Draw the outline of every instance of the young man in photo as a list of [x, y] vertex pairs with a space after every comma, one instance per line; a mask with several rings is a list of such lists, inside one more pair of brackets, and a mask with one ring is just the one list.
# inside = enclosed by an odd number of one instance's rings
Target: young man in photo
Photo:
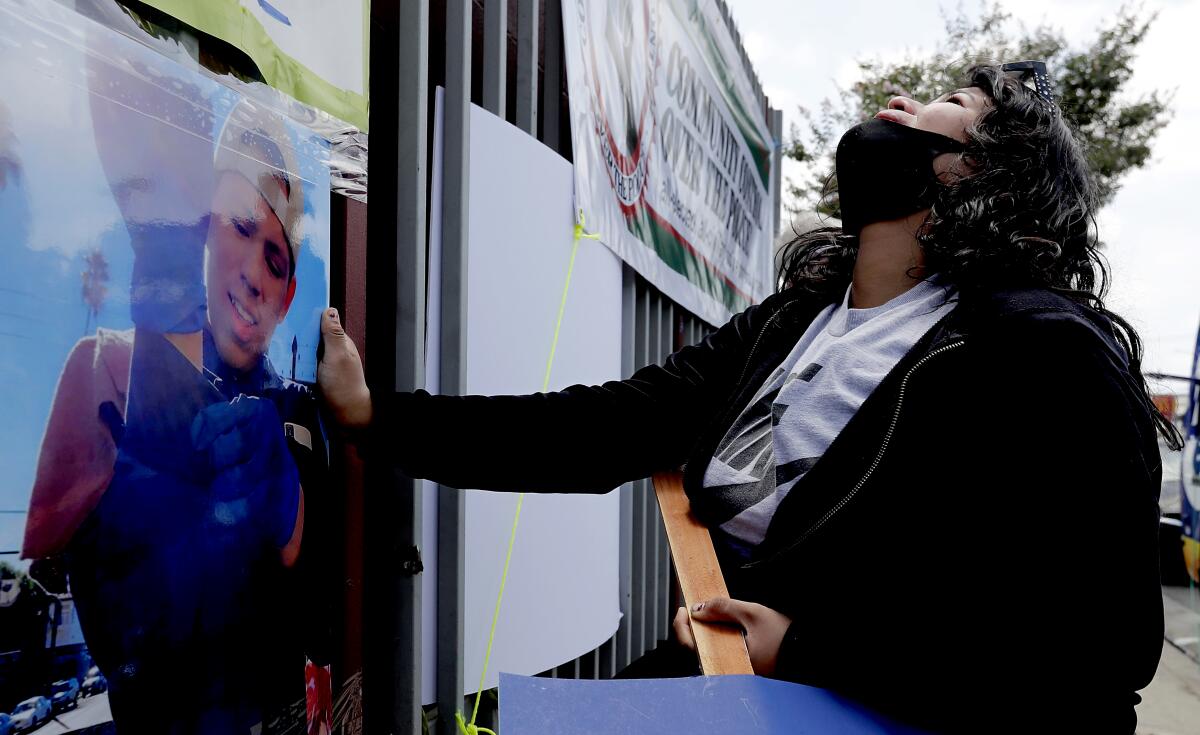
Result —
[[75, 345], [60, 378], [39, 459], [23, 553], [35, 559], [65, 552], [86, 642], [110, 683], [110, 704], [120, 732], [242, 732], [304, 719], [306, 657], [326, 665], [330, 656], [328, 601], [301, 597], [319, 590], [330, 558], [320, 527], [329, 482], [325, 438], [310, 388], [280, 376], [265, 353], [296, 294], [296, 261], [303, 238], [304, 198], [293, 145], [281, 118], [246, 99], [224, 121], [213, 154], [203, 115], [191, 117], [197, 130], [181, 131], [117, 105], [92, 99], [97, 147], [135, 251], [130, 297], [134, 330], [100, 330]]

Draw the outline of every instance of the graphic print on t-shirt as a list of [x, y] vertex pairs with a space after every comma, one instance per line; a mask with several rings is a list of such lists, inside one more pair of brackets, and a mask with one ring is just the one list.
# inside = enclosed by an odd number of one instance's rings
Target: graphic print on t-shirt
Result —
[[797, 380], [810, 382], [822, 368], [820, 364], [810, 363], [801, 371], [788, 372], [782, 365], [770, 375], [751, 403], [727, 433], [708, 468], [721, 478], [722, 484], [705, 488], [721, 524], [776, 493], [777, 488], [796, 480], [815, 464], [819, 456], [793, 459], [782, 465], [776, 464], [773, 430], [783, 418], [790, 406], [777, 401], [781, 391]]
[[705, 470], [702, 495], [695, 499], [718, 532], [713, 538], [741, 556], [750, 557], [765, 538], [778, 508], [821, 458], [859, 407], [907, 352], [941, 318], [955, 306], [954, 292], [933, 276], [878, 307], [850, 308], [850, 287], [839, 304], [832, 304], [818, 314], [723, 438]]

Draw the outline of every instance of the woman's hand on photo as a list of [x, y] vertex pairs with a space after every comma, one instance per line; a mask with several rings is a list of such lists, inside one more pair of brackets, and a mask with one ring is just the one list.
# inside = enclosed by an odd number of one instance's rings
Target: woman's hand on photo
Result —
[[751, 663], [756, 675], [771, 676], [775, 673], [778, 654], [784, 637], [791, 624], [790, 618], [770, 608], [759, 604], [725, 598], [717, 598], [697, 603], [690, 612], [684, 607], [679, 607], [673, 623], [674, 630], [681, 644], [694, 651], [696, 644], [691, 629], [691, 620], [735, 625], [743, 630]]
[[320, 393], [331, 414], [339, 425], [348, 429], [363, 429], [370, 424], [372, 413], [371, 397], [365, 379], [362, 363], [356, 346], [343, 329], [336, 309], [330, 307], [322, 314], [321, 327], [323, 351], [317, 367], [317, 382]]

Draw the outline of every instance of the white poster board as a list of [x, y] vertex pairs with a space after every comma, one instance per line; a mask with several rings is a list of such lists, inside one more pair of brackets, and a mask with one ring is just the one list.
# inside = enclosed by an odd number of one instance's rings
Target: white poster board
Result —
[[[478, 394], [530, 393], [540, 391], [573, 244], [572, 165], [530, 136], [480, 108], [471, 107], [467, 327], [467, 392]], [[500, 672], [535, 674], [578, 657], [612, 637], [618, 625], [619, 496], [609, 495], [526, 495], [484, 688], [496, 687]], [[550, 380], [551, 391], [578, 383], [595, 384], [620, 377], [621, 333], [621, 262], [595, 240], [583, 239], [578, 252]], [[477, 690], [517, 499], [515, 494], [468, 491], [465, 513], [464, 695]], [[426, 533], [424, 701], [433, 701], [436, 666], [433, 629], [436, 625], [434, 541]], [[435, 194], [431, 215], [431, 259], [440, 259], [441, 201]], [[437, 319], [431, 307], [428, 371], [436, 376]], [[440, 191], [442, 172], [440, 150], [435, 151], [433, 187]], [[438, 304], [436, 264], [431, 262], [430, 304]], [[470, 461], [470, 447], [463, 447], [464, 461]], [[437, 500], [427, 493], [426, 509]], [[435, 149], [442, 138], [435, 131]]]

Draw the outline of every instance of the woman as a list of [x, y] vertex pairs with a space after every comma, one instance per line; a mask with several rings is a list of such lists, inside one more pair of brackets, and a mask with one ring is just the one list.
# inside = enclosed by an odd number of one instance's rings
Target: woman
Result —
[[[512, 490], [599, 491], [682, 464], [694, 511], [712, 528], [732, 599], [703, 602], [691, 616], [742, 625], [756, 672], [830, 689], [934, 732], [1133, 732], [1138, 691], [1151, 680], [1161, 650], [1162, 614], [1157, 567], [1158, 431], [1177, 443], [1175, 430], [1152, 407], [1140, 369], [1141, 342], [1128, 324], [1104, 308], [1105, 272], [1095, 249], [1095, 189], [1081, 150], [1050, 99], [998, 66], [972, 68], [965, 86], [924, 105], [899, 96], [873, 120], [851, 129], [838, 146], [837, 175], [844, 226], [803, 233], [781, 258], [785, 289], [737, 316], [706, 339], [623, 381], [535, 396], [453, 397], [406, 394], [371, 399], [356, 351], [329, 310], [319, 383], [334, 414], [345, 427], [387, 426], [389, 454], [406, 473], [452, 486]], [[679, 616], [675, 630], [688, 645], [687, 615]]]

